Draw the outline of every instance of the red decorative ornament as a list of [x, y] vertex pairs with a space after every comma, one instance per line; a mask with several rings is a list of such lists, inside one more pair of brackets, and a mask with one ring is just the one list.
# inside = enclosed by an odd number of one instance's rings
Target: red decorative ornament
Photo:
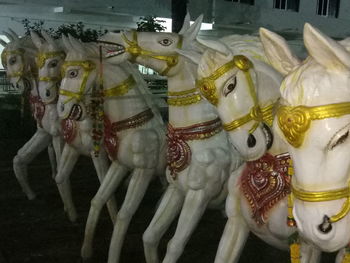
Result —
[[45, 113], [45, 104], [44, 104], [39, 96], [33, 96], [31, 93], [29, 96], [29, 101], [33, 117], [37, 122], [40, 128], [41, 126], [42, 128], [42, 120]]
[[191, 150], [189, 146], [186, 141], [195, 140], [206, 139], [222, 131], [222, 124], [219, 118], [215, 119], [207, 122], [201, 123], [186, 127], [178, 127], [174, 128], [169, 122], [168, 127], [168, 132], [167, 136], [168, 140], [167, 163], [172, 178], [175, 180], [177, 176], [177, 174], [187, 168], [191, 160]]
[[63, 133], [63, 137], [65, 141], [69, 144], [71, 144], [75, 138], [77, 134], [77, 130], [76, 123], [74, 120], [69, 119], [65, 119], [61, 121], [61, 125]]
[[266, 221], [269, 210], [278, 202], [287, 196], [290, 192], [290, 177], [288, 174], [289, 161], [290, 157], [288, 153], [275, 156], [267, 153], [258, 160], [247, 162], [244, 170], [242, 173], [240, 180], [240, 186], [243, 193], [251, 207], [253, 220], [254, 219], [258, 225], [263, 225]]

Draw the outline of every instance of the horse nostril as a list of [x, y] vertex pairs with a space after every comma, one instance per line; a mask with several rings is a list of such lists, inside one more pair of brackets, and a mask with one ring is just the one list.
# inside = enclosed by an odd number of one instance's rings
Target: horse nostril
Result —
[[247, 139], [247, 144], [249, 148], [253, 148], [256, 144], [256, 140], [254, 136], [255, 135], [249, 134], [248, 141]]
[[323, 221], [318, 227], [319, 231], [323, 233], [324, 234], [325, 234], [329, 233], [332, 229], [332, 225], [330, 221], [330, 219], [326, 214], [323, 219]]
[[46, 97], [49, 97], [51, 95], [50, 90], [46, 90], [46, 94], [45, 92]]
[[63, 112], [65, 108], [64, 104], [62, 103], [61, 102], [60, 107], [61, 112]]

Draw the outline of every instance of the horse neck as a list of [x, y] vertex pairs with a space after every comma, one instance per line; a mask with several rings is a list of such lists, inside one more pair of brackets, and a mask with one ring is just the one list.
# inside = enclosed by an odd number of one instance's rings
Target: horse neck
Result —
[[[137, 87], [137, 82], [131, 85], [126, 94], [120, 96], [106, 97], [104, 100], [104, 109], [105, 113], [112, 122], [118, 121], [134, 116], [139, 113], [147, 109], [148, 107], [142, 95]], [[119, 85], [128, 78], [132, 74], [121, 67], [116, 65], [107, 65], [104, 70], [104, 89], [111, 89]]]
[[[197, 103], [184, 106], [175, 106], [169, 105], [169, 121], [173, 127], [184, 127], [203, 122], [207, 121], [212, 120], [218, 117], [216, 109], [209, 102], [204, 99]], [[197, 65], [194, 64], [187, 61], [181, 61], [183, 62], [177, 66], [181, 69], [174, 75], [168, 77], [168, 92], [176, 92], [190, 90], [196, 88]]]

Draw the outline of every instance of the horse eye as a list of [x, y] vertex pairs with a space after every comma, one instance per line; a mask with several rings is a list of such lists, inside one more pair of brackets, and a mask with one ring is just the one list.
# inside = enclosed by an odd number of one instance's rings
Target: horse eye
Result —
[[339, 137], [337, 141], [330, 146], [330, 150], [334, 149], [337, 146], [345, 142], [349, 135], [349, 131], [347, 131], [347, 132]]
[[78, 76], [78, 70], [76, 69], [71, 69], [73, 70], [69, 70], [68, 73], [68, 77], [70, 78], [74, 78]]
[[9, 64], [12, 65], [14, 65], [15, 64], [17, 60], [16, 57], [11, 57], [9, 60]]
[[48, 65], [49, 68], [53, 68], [57, 66], [58, 65], [58, 61], [59, 60], [55, 59], [51, 61], [50, 61]]
[[236, 78], [236, 76], [235, 76], [232, 81], [233, 82], [229, 81], [231, 82], [227, 85], [225, 87], [223, 92], [225, 97], [232, 92], [235, 88], [237, 83]]
[[164, 46], [168, 46], [172, 44], [173, 43], [171, 39], [166, 38], [158, 42], [160, 43], [160, 44]]

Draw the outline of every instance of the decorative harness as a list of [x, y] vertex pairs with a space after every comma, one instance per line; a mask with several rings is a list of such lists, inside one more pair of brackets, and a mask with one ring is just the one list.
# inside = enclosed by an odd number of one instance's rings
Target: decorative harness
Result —
[[[136, 82], [132, 75], [131, 75], [114, 87], [110, 89], [103, 90], [102, 79], [100, 81], [100, 86], [101, 90], [93, 92], [92, 96], [98, 96], [99, 102], [98, 106], [92, 99], [92, 109], [90, 113], [93, 119], [97, 119], [99, 121], [93, 125], [92, 137], [98, 143], [104, 134], [104, 142], [109, 156], [113, 159], [117, 158], [118, 140], [117, 132], [138, 127], [143, 125], [153, 118], [154, 114], [150, 108], [144, 111], [126, 119], [113, 123], [112, 124], [99, 105], [103, 105], [103, 98], [106, 98], [126, 95]], [[81, 85], [78, 92], [71, 91], [63, 89], [60, 89], [60, 95], [67, 96], [67, 100], [62, 103], [66, 103], [74, 99], [75, 99], [80, 103], [86, 94], [86, 85], [89, 74], [97, 67], [93, 61], [88, 60], [86, 61], [66, 61], [62, 67], [62, 76], [69, 66], [81, 66], [84, 70]], [[75, 137], [75, 125], [71, 123], [73, 120], [68, 120], [63, 125], [64, 131], [66, 127], [65, 138], [70, 140], [66, 142], [72, 142]], [[94, 143], [95, 153], [99, 151], [99, 147]]]
[[[138, 45], [137, 33], [135, 30], [131, 30], [133, 39], [129, 40], [125, 34], [123, 32], [122, 37], [125, 42], [129, 45], [126, 49], [127, 52], [131, 54], [132, 58], [131, 61], [135, 61], [138, 56], [141, 56], [153, 58], [158, 60], [165, 61], [167, 65], [167, 67], [159, 74], [162, 75], [166, 75], [172, 67], [176, 66], [178, 62], [178, 55], [159, 55], [151, 51], [143, 49]], [[182, 35], [177, 35], [179, 36], [179, 40], [177, 44], [177, 48], [181, 49], [183, 40]]]
[[[310, 127], [312, 120], [317, 120], [340, 117], [347, 114], [350, 114], [350, 102], [345, 102], [343, 103], [339, 103], [317, 106], [312, 107], [302, 106], [298, 106], [294, 107], [281, 105], [277, 112], [277, 116], [278, 124], [286, 139], [293, 147], [298, 148], [303, 144], [305, 134]], [[295, 198], [307, 202], [323, 202], [337, 200], [345, 198], [346, 200], [338, 213], [329, 218], [326, 216], [323, 223], [333, 223], [338, 221], [345, 217], [350, 212], [350, 181], [348, 186], [339, 189], [324, 191], [307, 191], [292, 185], [292, 193]]]
[[[45, 61], [50, 58], [59, 57], [63, 59], [64, 59], [66, 55], [65, 54], [63, 51], [56, 51], [52, 52], [47, 52], [39, 53], [37, 56], [37, 65], [40, 70], [45, 65]], [[38, 79], [38, 81], [47, 82], [51, 82], [53, 83], [51, 87], [50, 88], [54, 86], [58, 86], [58, 85], [61, 81], [61, 76], [52, 76], [54, 77], [46, 76], [39, 76]], [[57, 102], [58, 96], [57, 97], [52, 99], [51, 101], [45, 102], [43, 103], [46, 104], [51, 104]]]
[[250, 127], [249, 133], [253, 133], [262, 121], [270, 126], [271, 126], [273, 121], [273, 110], [275, 106], [275, 103], [267, 106], [263, 108], [260, 107], [257, 96], [255, 87], [249, 71], [253, 66], [252, 62], [246, 57], [242, 55], [234, 56], [232, 60], [218, 68], [209, 76], [201, 79], [197, 81], [197, 86], [200, 90], [203, 96], [211, 103], [216, 107], [219, 101], [217, 88], [215, 84], [215, 81], [222, 76], [227, 72], [232, 69], [236, 67], [243, 72], [246, 78], [249, 87], [249, 91], [254, 104], [254, 105], [250, 110], [248, 114], [244, 116], [229, 123], [224, 123], [223, 128], [227, 131], [231, 131], [253, 120], [255, 122], [251, 128]]
[[167, 164], [169, 168], [171, 177], [175, 180], [177, 176], [177, 174], [187, 168], [191, 160], [191, 149], [186, 141], [197, 140], [201, 140], [209, 138], [222, 131], [222, 124], [219, 118], [209, 121], [192, 125], [187, 127], [173, 127], [169, 122], [168, 127], [168, 134], [167, 132], [168, 141]]

